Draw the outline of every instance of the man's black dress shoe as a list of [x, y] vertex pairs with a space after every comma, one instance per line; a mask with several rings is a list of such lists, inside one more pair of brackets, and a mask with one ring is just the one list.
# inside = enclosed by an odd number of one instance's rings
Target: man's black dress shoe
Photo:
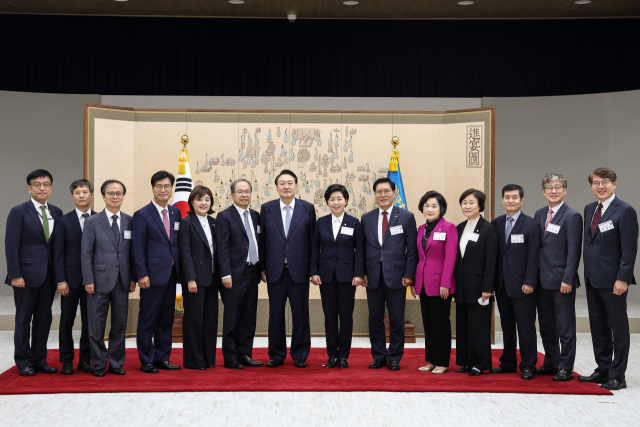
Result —
[[471, 371], [471, 368], [467, 366], [463, 366], [455, 371], [455, 372], [460, 373], [466, 373]]
[[297, 368], [306, 368], [307, 366], [307, 364], [305, 360], [294, 360], [294, 366]]
[[87, 362], [79, 361], [77, 367], [78, 370], [82, 372], [88, 373], [92, 373], [93, 371], [93, 367], [90, 362]]
[[528, 370], [523, 370], [522, 373], [521, 379], [526, 380], [533, 380], [534, 378], [534, 374], [532, 371]]
[[556, 367], [550, 367], [542, 366], [536, 370], [536, 375], [550, 375], [555, 376], [558, 372], [558, 368]]
[[115, 368], [109, 367], [107, 372], [111, 374], [118, 375], [125, 375], [125, 371], [121, 368]]
[[469, 372], [469, 376], [480, 376], [482, 373], [483, 372], [479, 369], [474, 367]]
[[206, 366], [206, 368], [210, 369], [215, 368], [215, 365], [209, 365], [211, 366]]
[[267, 368], [275, 368], [280, 366], [283, 365], [284, 361], [278, 360], [272, 359], [274, 360], [270, 360], [266, 365]]
[[42, 365], [33, 365], [33, 368], [35, 372], [40, 373], [50, 374], [55, 373], [59, 370], [58, 369], [54, 367], [49, 367], [46, 363]]
[[263, 362], [259, 361], [253, 361], [249, 355], [245, 355], [241, 356], [240, 361], [243, 366], [250, 367], [261, 367], [263, 366]]
[[566, 382], [574, 379], [574, 376], [573, 371], [569, 371], [562, 369], [560, 369], [557, 374], [553, 377], [553, 381], [560, 382]]
[[580, 376], [579, 375], [578, 380], [582, 382], [590, 382], [602, 384], [608, 382], [609, 380], [608, 376], [604, 375], [597, 371], [595, 371], [592, 375], [588, 376]]
[[392, 371], [396, 371], [400, 370], [400, 365], [398, 361], [389, 361], [388, 369]]
[[145, 373], [158, 373], [158, 369], [152, 364], [148, 364], [144, 365], [141, 365], [141, 366], [140, 370]]
[[611, 379], [600, 386], [603, 388], [611, 391], [615, 391], [627, 388], [626, 380]]
[[233, 361], [225, 361], [224, 363], [224, 367], [230, 369], [241, 370], [245, 367], [236, 360]]
[[338, 368], [342, 369], [347, 368], [349, 367], [348, 360], [347, 358], [341, 358], [338, 363]]
[[517, 369], [515, 368], [507, 369], [500, 366], [496, 368], [493, 368], [491, 371], [492, 374], [499, 374], [512, 373], [516, 373], [517, 371]]
[[325, 365], [325, 368], [333, 368], [337, 366], [337, 359], [332, 359], [330, 357]]
[[174, 371], [180, 370], [182, 368], [178, 365], [172, 365], [168, 360], [166, 361], [158, 361], [153, 363], [153, 366], [159, 370], [163, 370]]
[[103, 368], [99, 369], [95, 369], [93, 373], [94, 376], [97, 377], [104, 377], [105, 375], [105, 369]]
[[35, 376], [35, 372], [33, 368], [34, 367], [28, 366], [19, 370], [21, 376]]
[[372, 361], [368, 368], [374, 369], [378, 369], [382, 367], [387, 366], [387, 362], [386, 359], [380, 360], [377, 359]]
[[73, 367], [71, 362], [64, 362], [61, 371], [60, 370], [61, 375], [70, 375], [74, 373]]
[[184, 365], [185, 369], [200, 370], [204, 370], [207, 368], [203, 367], [191, 367]]

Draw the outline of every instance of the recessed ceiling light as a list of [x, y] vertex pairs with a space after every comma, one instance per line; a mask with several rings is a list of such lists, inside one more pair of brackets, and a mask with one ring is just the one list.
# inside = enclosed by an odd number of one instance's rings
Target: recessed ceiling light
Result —
[[129, 0], [127, 0], [113, 0], [119, 2], [125, 2]]
[[354, 1], [348, 0], [350, 1], [344, 1], [343, 4], [346, 5], [350, 6], [353, 5], [358, 5], [359, 3], [359, 1]]
[[587, 4], [591, 3], [591, 0], [578, 0], [573, 3], [581, 5], [583, 4]]
[[474, 1], [459, 1], [458, 4], [461, 5], [465, 6], [468, 5], [474, 4]]
[[229, 3], [232, 4], [243, 4], [246, 3], [242, 0], [229, 0]]

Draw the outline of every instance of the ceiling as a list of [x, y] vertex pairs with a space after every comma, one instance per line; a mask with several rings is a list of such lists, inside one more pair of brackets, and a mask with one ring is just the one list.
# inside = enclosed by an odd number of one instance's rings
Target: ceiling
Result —
[[361, 19], [514, 19], [640, 17], [640, 0], [592, 0], [590, 4], [578, 5], [572, 0], [475, 0], [474, 4], [467, 6], [458, 5], [458, 0], [359, 0], [359, 4], [354, 6], [343, 5], [343, 0], [245, 0], [244, 4], [231, 4], [226, 0], [130, 0], [126, 1], [104, 0], [0, 0], [0, 13], [144, 16], [230, 17], [284, 18], [289, 14], [296, 14], [298, 18]]

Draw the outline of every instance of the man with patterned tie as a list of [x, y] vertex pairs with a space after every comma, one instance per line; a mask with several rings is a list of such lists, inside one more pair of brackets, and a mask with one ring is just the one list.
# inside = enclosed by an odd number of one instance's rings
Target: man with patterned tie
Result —
[[158, 373], [158, 369], [171, 371], [180, 370], [180, 366], [171, 364], [169, 359], [172, 347], [172, 330], [174, 318], [177, 277], [180, 270], [180, 257], [178, 240], [181, 215], [180, 210], [168, 204], [171, 197], [175, 177], [167, 171], [158, 171], [151, 177], [153, 196], [151, 203], [137, 211], [133, 214], [132, 241], [133, 262], [140, 289], [140, 307], [137, 331], [137, 345], [142, 371], [146, 373]]
[[262, 362], [252, 360], [252, 352], [256, 326], [258, 291], [261, 273], [260, 264], [262, 260], [259, 253], [260, 243], [260, 214], [249, 207], [251, 202], [252, 190], [251, 183], [245, 179], [239, 179], [231, 183], [230, 190], [234, 204], [217, 215], [216, 238], [218, 245], [218, 263], [224, 289], [221, 289], [224, 305], [222, 349], [225, 367], [231, 369], [243, 369], [243, 367], [256, 367], [263, 366]]
[[46, 364], [48, 337], [52, 320], [51, 308], [55, 292], [53, 260], [54, 226], [64, 214], [60, 209], [47, 203], [52, 190], [52, 176], [47, 170], [39, 169], [27, 175], [28, 192], [32, 196], [30, 200], [11, 209], [6, 222], [5, 252], [7, 267], [6, 284], [13, 287], [14, 301], [16, 306], [14, 340], [14, 360], [22, 376], [32, 376], [36, 373], [54, 373], [58, 370]]
[[615, 196], [617, 174], [609, 168], [600, 167], [591, 172], [588, 178], [592, 191], [598, 200], [586, 206], [584, 212], [584, 279], [586, 283], [587, 299], [591, 332], [595, 358], [598, 366], [592, 375], [579, 377], [579, 381], [601, 383], [601, 387], [610, 390], [619, 390], [627, 387], [625, 376], [628, 360], [630, 341], [630, 335], [627, 308], [628, 284], [637, 284], [633, 273], [638, 247], [638, 221], [635, 209]]
[[542, 191], [549, 204], [536, 212], [534, 218], [540, 229], [541, 239], [539, 273], [540, 285], [536, 288], [537, 300], [538, 320], [545, 356], [544, 365], [537, 369], [537, 375], [554, 375], [553, 381], [568, 381], [573, 379], [573, 371], [576, 347], [576, 323], [575, 306], [576, 290], [580, 285], [578, 270], [581, 254], [582, 232], [582, 216], [566, 204], [564, 198], [567, 192], [567, 178], [563, 175], [552, 173], [545, 175], [542, 181]]

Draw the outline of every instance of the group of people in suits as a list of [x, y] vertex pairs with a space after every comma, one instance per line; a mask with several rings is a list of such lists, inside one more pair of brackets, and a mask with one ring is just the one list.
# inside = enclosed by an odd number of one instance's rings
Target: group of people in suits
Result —
[[[213, 195], [209, 188], [197, 185], [188, 196], [189, 214], [183, 219], [179, 209], [169, 205], [175, 182], [174, 175], [162, 170], [151, 177], [153, 200], [131, 217], [120, 210], [127, 188], [117, 180], [104, 181], [101, 191], [106, 207], [100, 214], [90, 210], [94, 186], [87, 180], [75, 180], [70, 189], [76, 209], [65, 215], [47, 202], [53, 182], [50, 172], [38, 169], [26, 177], [31, 200], [12, 209], [7, 221], [6, 253], [8, 270], [7, 283], [13, 287], [16, 307], [15, 360], [22, 376], [58, 372], [46, 364], [46, 348], [55, 288], [61, 294], [60, 353], [63, 374], [72, 374], [74, 354], [71, 331], [79, 303], [82, 323], [78, 369], [101, 377], [107, 372], [123, 376], [125, 334], [128, 314], [128, 294], [140, 286], [137, 345], [143, 373], [181, 369], [170, 362], [176, 282], [181, 284], [184, 301], [184, 367], [202, 370], [215, 367], [219, 292], [224, 305], [222, 351], [225, 368], [261, 367], [263, 363], [252, 358], [260, 280], [266, 282], [269, 299], [269, 368], [281, 367], [287, 358], [285, 310], [288, 300], [292, 317], [291, 357], [296, 368], [304, 368], [310, 351], [309, 282], [319, 287], [324, 315], [328, 359], [325, 368], [347, 368], [351, 346], [356, 286], [366, 286], [372, 361], [369, 367], [399, 371], [404, 349], [406, 292], [419, 297], [425, 334], [425, 363], [419, 370], [441, 375], [448, 370], [451, 353], [450, 306], [456, 300], [456, 372], [477, 376], [486, 371], [497, 374], [521, 371], [525, 381], [537, 375], [553, 375], [554, 381], [572, 381], [576, 344], [575, 294], [580, 284], [577, 271], [582, 253], [596, 368], [594, 374], [578, 378], [612, 390], [624, 389], [630, 339], [626, 310], [627, 286], [635, 283], [633, 272], [637, 250], [638, 226], [635, 209], [616, 197], [617, 174], [608, 168], [597, 168], [588, 177], [597, 201], [584, 208], [584, 219], [566, 204], [567, 180], [562, 174], [546, 174], [541, 187], [548, 204], [530, 218], [522, 212], [524, 190], [513, 183], [502, 188], [501, 201], [507, 213], [490, 222], [482, 217], [487, 197], [477, 189], [466, 190], [458, 200], [466, 220], [456, 226], [444, 219], [448, 204], [442, 194], [429, 190], [418, 203], [426, 222], [417, 229], [415, 215], [394, 205], [395, 185], [389, 178], [379, 178], [373, 186], [377, 208], [363, 215], [361, 221], [345, 212], [350, 194], [342, 184], [332, 184], [323, 195], [331, 213], [318, 219], [313, 205], [296, 197], [298, 178], [291, 170], [282, 170], [275, 179], [279, 199], [263, 204], [260, 214], [250, 208], [253, 187], [248, 180], [238, 179], [229, 186], [234, 204], [211, 218]], [[498, 306], [505, 344], [498, 367], [491, 369], [491, 317], [494, 298]], [[545, 351], [544, 365], [537, 369], [536, 316]], [[112, 312], [108, 351], [103, 341], [109, 306]], [[385, 335], [385, 308], [389, 316], [389, 347]], [[190, 191], [178, 182], [175, 191]], [[520, 363], [516, 359], [519, 339]]]

